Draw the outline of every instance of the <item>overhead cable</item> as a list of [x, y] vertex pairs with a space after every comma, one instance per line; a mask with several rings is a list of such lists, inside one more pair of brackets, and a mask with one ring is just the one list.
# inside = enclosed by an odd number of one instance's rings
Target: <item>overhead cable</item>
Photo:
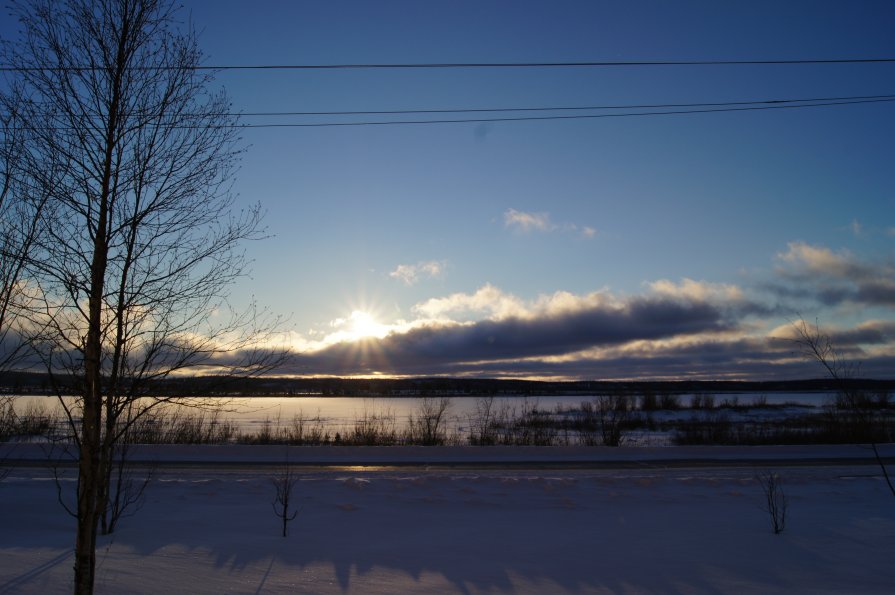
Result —
[[754, 100], [722, 102], [680, 103], [599, 105], [583, 106], [558, 106], [524, 107], [429, 109], [373, 110], [339, 111], [294, 111], [272, 112], [240, 112], [227, 115], [249, 117], [324, 116], [379, 115], [393, 115], [451, 113], [489, 113], [522, 112], [581, 111], [630, 109], [659, 109], [705, 107], [718, 107], [756, 105], [775, 105], [795, 103], [866, 100], [881, 99], [895, 99], [895, 94], [885, 94], [883, 95], [874, 95]]
[[[760, 105], [733, 104], [740, 107], [721, 107], [614, 113], [534, 116], [497, 117], [414, 120], [393, 120], [371, 121], [278, 123], [262, 124], [255, 123], [219, 125], [185, 124], [171, 124], [170, 129], [188, 129], [205, 128], [228, 129], [290, 128], [355, 127], [401, 125], [423, 125], [506, 122], [599, 119], [610, 118], [660, 116], [776, 110], [781, 109], [795, 109], [895, 102], [895, 96], [888, 95], [872, 98], [837, 101], [822, 101], [810, 103], [794, 103], [764, 102]], [[67, 126], [36, 126], [24, 128], [31, 130], [72, 130]]]
[[[859, 58], [803, 59], [735, 60], [650, 61], [581, 61], [559, 62], [468, 62], [446, 63], [355, 63], [333, 64], [281, 64], [223, 65], [172, 66], [130, 67], [129, 70], [180, 70], [213, 71], [254, 70], [335, 70], [408, 69], [502, 69], [525, 68], [592, 68], [615, 67], [747, 66], [801, 65], [868, 64], [895, 63], [895, 58], [887, 57], [865, 57]], [[0, 71], [12, 72], [35, 71], [62, 71], [83, 72], [105, 70], [102, 66], [72, 65], [68, 66], [43, 67], [0, 66]]]

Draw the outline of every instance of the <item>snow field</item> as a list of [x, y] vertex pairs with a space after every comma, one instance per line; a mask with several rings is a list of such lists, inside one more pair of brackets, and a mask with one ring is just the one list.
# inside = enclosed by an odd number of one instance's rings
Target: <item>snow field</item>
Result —
[[[294, 495], [301, 510], [286, 539], [279, 535], [279, 520], [271, 511], [273, 469], [161, 469], [150, 487], [143, 510], [123, 521], [114, 535], [103, 537], [98, 551], [97, 592], [102, 593], [741, 593], [891, 593], [895, 572], [891, 559], [895, 537], [895, 502], [873, 466], [804, 466], [778, 469], [790, 502], [786, 532], [773, 536], [753, 467], [622, 470], [357, 470], [301, 469]], [[0, 487], [4, 531], [0, 537], [0, 593], [61, 593], [70, 592], [74, 522], [59, 505], [49, 470], [15, 467]], [[75, 482], [65, 479], [64, 496], [70, 499]]]

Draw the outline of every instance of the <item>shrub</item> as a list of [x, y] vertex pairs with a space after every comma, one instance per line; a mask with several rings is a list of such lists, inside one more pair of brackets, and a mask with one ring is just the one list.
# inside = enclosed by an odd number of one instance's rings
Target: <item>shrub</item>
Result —
[[693, 394], [691, 401], [691, 409], [701, 409], [710, 410], [715, 408], [715, 399], [713, 395], [707, 394]]
[[680, 409], [680, 403], [678, 395], [668, 394], [663, 394], [660, 399], [660, 409], [665, 410], [671, 411]]
[[777, 473], [769, 471], [765, 471], [758, 474], [756, 478], [762, 489], [764, 496], [764, 508], [769, 516], [774, 534], [779, 534], [783, 532], [785, 528], [788, 500], [782, 486], [782, 481]]
[[640, 409], [643, 411], [654, 411], [659, 409], [659, 400], [654, 393], [645, 393], [641, 396], [640, 403]]
[[444, 444], [446, 440], [447, 413], [452, 402], [449, 397], [433, 398], [427, 398], [421, 400], [416, 412], [409, 417], [409, 441], [414, 444], [418, 444], [427, 446]]

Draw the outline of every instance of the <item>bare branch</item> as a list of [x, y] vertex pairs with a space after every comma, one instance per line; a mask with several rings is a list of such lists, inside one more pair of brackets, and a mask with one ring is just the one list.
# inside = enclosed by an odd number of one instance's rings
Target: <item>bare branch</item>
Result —
[[[128, 481], [126, 445], [131, 428], [158, 405], [178, 398], [147, 399], [161, 378], [211, 368], [220, 374], [255, 375], [278, 363], [284, 352], [259, 347], [279, 321], [254, 307], [235, 312], [228, 303], [231, 285], [249, 272], [242, 242], [265, 237], [260, 205], [239, 206], [230, 190], [242, 148], [226, 93], [212, 86], [213, 73], [195, 69], [204, 60], [193, 30], [176, 21], [178, 7], [170, 0], [38, 0], [13, 3], [12, 12], [21, 26], [22, 40], [3, 45], [3, 62], [15, 67], [0, 99], [11, 120], [3, 122], [1, 216], [19, 223], [4, 254], [0, 308], [16, 312], [16, 335], [25, 339], [31, 353], [46, 367], [61, 397], [65, 386], [77, 387], [77, 400], [62, 405], [79, 450], [75, 591], [89, 594], [93, 587], [97, 525], [105, 518], [104, 529], [113, 529], [122, 509], [137, 505], [145, 487]], [[0, 341], [11, 327], [0, 317]], [[21, 212], [2, 210], [12, 204], [29, 206]], [[8, 269], [5, 254], [17, 255]], [[88, 63], [89, 69], [67, 68]]]
[[764, 497], [764, 510], [768, 513], [774, 534], [779, 534], [784, 531], [786, 524], [786, 518], [788, 506], [788, 499], [782, 487], [782, 481], [780, 477], [776, 472], [768, 471], [763, 471], [756, 475], [756, 480], [760, 485], [762, 489]]
[[275, 495], [272, 505], [275, 515], [282, 520], [282, 536], [287, 537], [288, 523], [295, 519], [300, 511], [300, 509], [294, 511], [290, 514], [291, 499], [293, 490], [299, 478], [294, 473], [291, 465], [287, 459], [279, 475], [270, 480], [275, 489]]
[[847, 422], [855, 426], [859, 436], [869, 444], [891, 492], [895, 497], [895, 487], [877, 447], [878, 433], [878, 419], [865, 393], [849, 381], [857, 378], [859, 368], [857, 364], [845, 362], [839, 356], [829, 336], [822, 332], [817, 320], [813, 326], [808, 324], [801, 318], [792, 324], [797, 336], [795, 341], [801, 348], [804, 355], [809, 359], [818, 362], [837, 386], [838, 394], [833, 413], [833, 419], [838, 422], [844, 413]]

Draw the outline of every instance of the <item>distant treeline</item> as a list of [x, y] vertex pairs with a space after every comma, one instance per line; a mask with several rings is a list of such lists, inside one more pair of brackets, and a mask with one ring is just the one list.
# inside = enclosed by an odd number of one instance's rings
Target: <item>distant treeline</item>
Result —
[[[315, 378], [241, 378], [213, 376], [167, 378], [141, 387], [143, 394], [191, 396], [219, 396], [223, 395], [264, 396], [336, 395], [341, 396], [414, 396], [447, 395], [451, 396], [512, 395], [524, 396], [617, 394], [642, 395], [718, 393], [834, 392], [844, 387], [828, 379], [813, 379], [773, 381], [538, 381], [507, 379], [484, 379], [428, 377], [389, 379]], [[55, 386], [48, 374], [21, 372], [7, 372], [0, 375], [0, 392], [16, 394], [73, 394], [78, 391], [74, 383], [66, 384], [58, 380]], [[848, 381], [849, 388], [877, 392], [895, 392], [895, 380], [855, 379]]]

